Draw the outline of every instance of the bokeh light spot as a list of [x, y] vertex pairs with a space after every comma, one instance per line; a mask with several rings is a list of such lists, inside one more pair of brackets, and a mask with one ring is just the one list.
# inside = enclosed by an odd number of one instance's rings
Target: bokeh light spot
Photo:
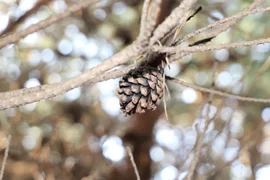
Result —
[[117, 15], [121, 15], [122, 14], [126, 11], [127, 7], [125, 3], [123, 2], [117, 2], [113, 4], [112, 8], [112, 12]]
[[150, 154], [151, 158], [154, 162], [158, 162], [162, 160], [163, 160], [164, 156], [164, 152], [162, 148], [158, 146], [153, 146], [150, 150]]
[[176, 179], [178, 172], [178, 170], [176, 169], [177, 168], [171, 165], [168, 166], [164, 167], [160, 172], [160, 179], [163, 180], [172, 180]]
[[229, 51], [225, 49], [223, 49], [215, 51], [215, 57], [217, 60], [222, 62], [228, 60], [229, 56]]
[[8, 25], [9, 21], [9, 17], [8, 14], [4, 14], [0, 13], [0, 23], [1, 21], [0, 26], [0, 31], [1, 31], [5, 30]]
[[221, 72], [218, 76], [217, 81], [217, 85], [220, 87], [227, 87], [231, 85], [232, 81], [232, 76], [229, 72], [225, 71]]
[[60, 41], [58, 45], [58, 50], [61, 54], [65, 55], [69, 55], [72, 51], [72, 45], [70, 41], [66, 39], [64, 39]]
[[25, 82], [24, 87], [28, 88], [40, 86], [40, 83], [38, 79], [34, 78], [31, 78], [29, 79]]
[[197, 97], [197, 93], [194, 89], [190, 88], [185, 88], [182, 93], [181, 96], [181, 98], [183, 101], [184, 102], [187, 104], [191, 104], [195, 102], [196, 101], [198, 96]]
[[106, 158], [116, 162], [122, 160], [125, 154], [125, 151], [120, 138], [115, 136], [110, 136], [112, 137], [107, 138], [103, 144], [102, 146], [102, 150], [103, 154]]
[[177, 150], [175, 149], [179, 148], [180, 144], [179, 139], [179, 134], [175, 131], [172, 129], [167, 128], [163, 128], [158, 130], [157, 131], [155, 135], [155, 138], [157, 142], [161, 145], [173, 150]]
[[66, 99], [66, 100], [71, 101], [73, 101], [79, 98], [81, 94], [81, 88], [76, 88], [72, 90], [67, 92], [64, 96]]
[[269, 180], [270, 174], [270, 165], [266, 165], [260, 168], [256, 171], [256, 180]]
[[270, 107], [267, 107], [263, 109], [261, 116], [263, 120], [263, 121], [268, 122], [270, 121]]

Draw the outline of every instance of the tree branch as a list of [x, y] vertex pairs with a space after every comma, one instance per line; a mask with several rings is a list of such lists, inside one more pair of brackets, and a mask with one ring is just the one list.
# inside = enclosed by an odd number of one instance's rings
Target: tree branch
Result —
[[210, 94], [217, 95], [223, 97], [235, 99], [241, 101], [247, 102], [262, 103], [270, 103], [270, 99], [265, 98], [265, 99], [256, 98], [248, 97], [241, 96], [228, 93], [212, 89], [202, 87], [192, 84], [185, 82], [182, 80], [177, 79], [173, 78], [169, 78], [167, 79], [173, 82], [177, 83], [183, 86], [192, 88], [201, 92], [208, 93], [212, 93]]
[[[218, 35], [226, 30], [231, 27], [243, 17], [240, 16], [236, 18], [235, 18], [230, 21], [229, 21], [222, 26], [217, 29], [213, 32], [208, 33], [208, 34], [203, 37], [205, 39], [214, 37]], [[264, 2], [266, 0], [255, 0], [250, 6], [243, 11], [242, 12], [242, 13], [249, 12]]]
[[239, 47], [257, 45], [266, 43], [270, 43], [270, 38], [265, 38], [267, 39], [260, 39], [251, 41], [239, 42], [229, 43], [217, 45], [204, 45], [188, 47], [182, 47], [179, 45], [180, 46], [171, 47], [157, 46], [153, 46], [153, 51], [163, 53], [171, 53], [169, 54], [188, 52], [186, 53], [191, 53], [208, 51], [224, 49], [235, 48]]
[[[100, 81], [106, 77], [100, 75], [108, 70], [112, 69], [112, 68], [129, 60], [130, 57], [138, 55], [135, 50], [136, 44], [134, 43], [100, 64], [91, 69], [76, 77], [61, 83], [54, 84], [48, 85], [43, 85], [38, 87], [32, 88], [26, 88], [9, 92], [0, 93], [0, 110], [2, 110], [39, 101], [42, 100], [51, 98], [64, 93], [75, 88], [79, 87], [88, 83], [94, 83]], [[114, 74], [110, 74], [109, 80], [114, 76]]]
[[229, 17], [219, 20], [214, 23], [210, 24], [207, 26], [199, 29], [194, 32], [191, 33], [183, 37], [179, 42], [179, 44], [180, 44], [193, 37], [203, 32], [208, 30], [222, 25], [228, 22], [233, 21], [236, 19], [240, 19], [248, 15], [264, 12], [269, 11], [270, 9], [270, 7], [266, 7], [268, 8], [262, 8], [246, 11], [241, 12], [233, 16]]
[[[206, 112], [203, 118], [201, 118], [199, 122], [195, 124], [196, 132], [197, 132], [196, 141], [194, 148], [193, 159], [189, 167], [188, 173], [187, 176], [187, 180], [192, 180], [197, 166], [199, 162], [200, 157], [200, 153], [202, 149], [202, 147], [204, 143], [204, 139], [207, 132], [209, 126], [215, 116], [211, 117], [210, 117], [209, 113], [210, 114], [211, 107], [214, 96], [213, 92], [212, 94], [211, 92], [208, 97], [208, 101], [206, 105]], [[213, 71], [212, 82], [211, 87], [214, 88], [215, 86], [215, 78], [217, 67], [217, 62], [216, 60], [213, 64]], [[203, 126], [201, 125], [204, 124], [204, 128], [200, 130], [199, 127]], [[203, 115], [204, 108], [203, 106], [202, 113]]]
[[141, 179], [139, 174], [138, 169], [135, 162], [132, 152], [133, 151], [129, 148], [131, 147], [126, 147], [127, 152], [130, 158], [130, 160], [132, 164], [136, 177], [137, 180], [140, 180]]
[[176, 26], [178, 20], [189, 10], [193, 7], [193, 5], [199, 0], [183, 0], [180, 5], [176, 8], [175, 9], [162, 23], [158, 26], [154, 32], [153, 36], [150, 40], [150, 46], [154, 45], [156, 43]]
[[25, 20], [25, 19], [39, 10], [41, 6], [49, 4], [52, 0], [41, 0], [37, 2], [30, 10], [26, 12], [16, 20], [12, 21], [10, 21], [10, 22], [5, 30], [0, 33], [0, 37], [3, 36], [8, 33], [12, 31], [16, 28], [18, 24]]
[[0, 39], [0, 49], [6, 46], [6, 45], [14, 43], [25, 37], [30, 34], [42, 29], [43, 29], [56, 22], [82, 9], [87, 7], [91, 4], [98, 2], [98, 0], [86, 0], [82, 1], [69, 7], [68, 9], [61, 13], [53, 15], [42, 21], [34, 25], [33, 25], [26, 29], [20, 32], [13, 33], [4, 37]]
[[150, 37], [151, 37], [154, 30], [156, 26], [159, 12], [161, 8], [161, 0], [152, 1], [150, 4], [150, 1], [152, 0], [145, 0], [143, 7], [142, 14], [141, 25], [140, 32], [137, 43], [138, 42], [142, 48], [148, 46]]
[[145, 32], [146, 32], [147, 20], [149, 5], [151, 0], [145, 0], [143, 5], [141, 18], [140, 27], [140, 36], [142, 37]]
[[4, 172], [6, 165], [7, 160], [10, 147], [11, 140], [11, 136], [10, 134], [7, 138], [7, 143], [5, 151], [4, 156], [1, 167], [0, 178], [0, 180], [4, 179], [3, 178]]

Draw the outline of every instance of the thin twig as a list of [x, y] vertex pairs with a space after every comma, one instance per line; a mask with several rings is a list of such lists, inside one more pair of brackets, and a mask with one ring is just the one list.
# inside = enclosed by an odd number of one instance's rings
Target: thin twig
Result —
[[180, 32], [181, 30], [182, 29], [189, 18], [190, 16], [191, 18], [191, 11], [189, 12], [187, 12], [181, 19], [180, 23], [176, 26], [163, 37], [164, 40], [166, 40], [173, 35], [173, 37], [172, 41], [169, 45], [171, 46], [172, 45], [176, 42], [176, 40], [175, 42], [176, 38]]
[[255, 77], [257, 78], [265, 72], [270, 68], [270, 55], [265, 61], [264, 63], [258, 71]]
[[172, 43], [171, 42], [170, 46], [174, 46], [178, 44], [178, 42], [182, 39], [176, 39], [180, 32], [183, 27], [184, 27], [185, 23], [195, 16], [202, 8], [201, 5], [200, 7], [196, 9], [193, 13], [191, 11], [185, 14], [183, 18], [181, 18], [181, 21], [178, 26], [177, 26], [170, 32], [165, 36], [171, 36], [174, 32], [174, 35]]
[[164, 22], [159, 25], [154, 32], [153, 36], [150, 40], [150, 46], [154, 45], [157, 41], [162, 39], [168, 32], [174, 28], [177, 23], [177, 22], [179, 19], [179, 18], [183, 17], [185, 13], [193, 7], [193, 5], [199, 0], [183, 0], [179, 6], [165, 19]]
[[140, 180], [140, 177], [136, 164], [131, 150], [130, 147], [126, 147], [127, 152], [130, 158], [130, 160], [132, 164], [134, 171], [136, 175], [137, 180]]
[[[208, 34], [203, 37], [204, 39], [216, 37], [219, 34], [223, 32], [234, 25], [236, 23], [242, 18], [242, 16], [238, 16], [240, 17], [237, 17], [223, 24], [224, 25], [220, 27], [213, 32], [208, 33]], [[242, 13], [249, 12], [251, 11], [258, 6], [264, 2], [266, 0], [255, 0], [250, 6], [241, 12]]]
[[190, 54], [186, 52], [182, 53], [177, 53], [169, 56], [168, 58], [169, 62], [172, 62], [180, 60], [184, 57]]
[[169, 121], [167, 108], [166, 97], [166, 86], [167, 88], [166, 81], [166, 77], [164, 72], [163, 77], [163, 89], [164, 95], [163, 99], [164, 107], [165, 116], [167, 120], [168, 121]]
[[7, 145], [5, 151], [4, 157], [2, 162], [0, 176], [0, 180], [4, 179], [3, 178], [5, 168], [8, 156], [10, 145], [11, 139], [11, 135], [9, 135], [7, 139]]
[[173, 78], [166, 78], [169, 80], [177, 83], [181, 85], [195, 89], [201, 92], [207, 93], [211, 93], [215, 95], [217, 95], [223, 97], [235, 99], [241, 101], [249, 102], [262, 103], [270, 103], [270, 99], [265, 98], [265, 99], [256, 98], [248, 97], [241, 96], [228, 93], [212, 89], [206, 88], [189, 83], [185, 82], [185, 81]]
[[268, 8], [261, 8], [248, 11], [241, 12], [233, 16], [226, 18], [220, 20], [208, 25], [208, 26], [201, 28], [192, 33], [189, 34], [183, 37], [179, 42], [179, 44], [180, 44], [193, 37], [205, 31], [213, 28], [218, 27], [225, 23], [232, 21], [235, 19], [240, 19], [248, 15], [264, 12], [269, 11], [270, 9], [270, 7], [266, 7]]
[[[199, 123], [204, 123], [201, 121], [205, 120], [204, 124], [205, 124], [202, 132], [198, 131], [196, 127], [197, 135], [196, 140], [197, 142], [194, 151], [194, 157], [192, 162], [189, 168], [187, 176], [187, 180], [192, 180], [194, 175], [195, 170], [199, 162], [201, 149], [203, 145], [203, 141], [206, 134], [208, 128], [214, 117], [209, 117], [210, 115], [211, 107], [214, 96], [212, 93], [210, 93], [208, 99], [207, 107], [206, 108], [206, 112], [203, 119], [202, 117]], [[217, 66], [217, 61], [215, 61], [213, 65], [213, 71], [212, 84], [212, 88], [216, 87], [215, 86], [215, 77]], [[203, 110], [201, 111], [204, 111], [204, 107]]]
[[[230, 165], [239, 158], [240, 155], [242, 150], [245, 149], [247, 150], [254, 146], [256, 146], [258, 143], [258, 132], [262, 132], [261, 131], [262, 128], [265, 124], [266, 123], [261, 121], [257, 128], [249, 134], [251, 135], [249, 135], [244, 138], [242, 143], [239, 144], [241, 144], [241, 148], [239, 148], [237, 154], [231, 160], [224, 163], [218, 168], [217, 168], [215, 172], [215, 176], [217, 176], [226, 166]], [[213, 175], [209, 175], [208, 178], [214, 175], [212, 174]]]
[[184, 17], [183, 16], [180, 23], [176, 28], [176, 32], [175, 30], [174, 36], [172, 42], [176, 42], [175, 41], [177, 37], [181, 31], [185, 24], [188, 20], [191, 15], [192, 12], [190, 10], [190, 12], [185, 14]]
[[[231, 132], [229, 131], [231, 122], [232, 122], [233, 114], [237, 108], [238, 104], [236, 103], [234, 103], [232, 108], [233, 112], [232, 111], [230, 118], [229, 116], [229, 120], [228, 120], [224, 123], [223, 124], [221, 128], [221, 129], [209, 143], [207, 146], [208, 149], [209, 147], [218, 137], [225, 129], [226, 128], [228, 133], [227, 137], [231, 135], [230, 134]], [[243, 82], [246, 77], [246, 76], [250, 70], [252, 66], [253, 61], [250, 61], [250, 62], [244, 72], [242, 76], [238, 82], [235, 84], [239, 84], [243, 83]], [[240, 90], [241, 91], [243, 87], [243, 85]], [[226, 141], [227, 143], [228, 141], [228, 137]]]
[[0, 49], [7, 45], [14, 43], [27, 36], [39, 30], [43, 29], [56, 22], [82, 9], [87, 7], [91, 4], [98, 2], [98, 0], [83, 0], [85, 1], [80, 1], [80, 2], [69, 7], [68, 9], [61, 13], [53, 15], [42, 21], [34, 25], [33, 25], [26, 29], [20, 32], [13, 33], [4, 37], [0, 39]]
[[5, 30], [0, 33], [0, 37], [7, 34], [8, 33], [14, 30], [17, 26], [19, 24], [23, 21], [28, 17], [38, 11], [42, 5], [43, 6], [48, 4], [53, 0], [39, 0], [31, 9], [26, 12], [21, 16], [19, 18], [15, 20], [11, 20]]
[[[242, 75], [238, 82], [234, 84], [239, 84], [243, 83], [244, 79], [246, 78], [250, 71], [254, 62], [255, 61], [250, 61], [245, 69], [245, 70]], [[242, 88], [241, 89], [242, 91]]]
[[270, 38], [263, 38], [265, 39], [260, 39], [249, 41], [240, 42], [228, 43], [216, 45], [204, 45], [188, 47], [183, 47], [179, 46], [171, 47], [157, 46], [153, 46], [153, 50], [156, 52], [165, 53], [181, 53], [185, 52], [190, 53], [200, 52], [216, 50], [224, 49], [235, 48], [239, 47], [257, 45], [266, 43], [270, 43]]

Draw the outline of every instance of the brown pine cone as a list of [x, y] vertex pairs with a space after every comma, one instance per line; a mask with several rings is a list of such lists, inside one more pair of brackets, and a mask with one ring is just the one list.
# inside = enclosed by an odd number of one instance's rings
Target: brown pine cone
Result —
[[150, 66], [146, 63], [141, 65], [136, 68], [131, 70], [120, 80], [119, 84], [118, 93], [120, 101], [121, 111], [125, 116], [130, 115], [134, 113], [143, 113], [147, 110], [155, 110], [160, 103], [161, 99], [163, 96], [163, 81], [164, 67], [162, 62], [160, 66], [154, 67]]

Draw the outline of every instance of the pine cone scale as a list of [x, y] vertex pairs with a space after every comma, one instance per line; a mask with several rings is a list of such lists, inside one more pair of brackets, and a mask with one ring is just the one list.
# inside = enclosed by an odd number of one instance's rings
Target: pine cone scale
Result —
[[157, 77], [160, 82], [161, 80], [162, 82], [163, 78], [162, 74], [158, 74]]
[[130, 85], [128, 82], [120, 81], [119, 85], [121, 86], [119, 87], [129, 87]]
[[146, 79], [142, 78], [138, 78], [137, 80], [139, 81], [137, 82], [144, 86], [147, 86], [148, 84]]
[[131, 88], [132, 92], [135, 93], [139, 93], [140, 91], [140, 87], [137, 85], [132, 85]]
[[150, 74], [148, 73], [143, 73], [143, 77], [147, 79], [150, 79]]
[[163, 89], [158, 86], [156, 86], [157, 95], [158, 93], [160, 95], [162, 93]]
[[151, 75], [151, 80], [154, 82], [156, 82], [157, 78], [155, 77], [157, 76]]
[[126, 112], [129, 112], [136, 106], [132, 103], [134, 102], [129, 102], [131, 103], [128, 103], [125, 109]]
[[140, 91], [143, 96], [147, 96], [148, 94], [148, 88], [143, 86], [140, 86]]
[[135, 104], [137, 104], [140, 98], [140, 96], [139, 95], [136, 95], [132, 96], [132, 102]]
[[147, 108], [147, 103], [145, 98], [141, 98], [139, 102], [139, 104], [143, 109]]
[[139, 82], [138, 81], [132, 77], [129, 77], [128, 80], [128, 82], [135, 84]]
[[123, 93], [126, 95], [131, 95], [132, 93], [131, 89], [129, 88], [123, 88]]
[[155, 101], [156, 102], [159, 97], [153, 90], [151, 94], [152, 101]]
[[149, 85], [151, 89], [155, 89], [155, 85], [156, 85], [153, 81], [149, 80], [148, 82], [148, 86]]

